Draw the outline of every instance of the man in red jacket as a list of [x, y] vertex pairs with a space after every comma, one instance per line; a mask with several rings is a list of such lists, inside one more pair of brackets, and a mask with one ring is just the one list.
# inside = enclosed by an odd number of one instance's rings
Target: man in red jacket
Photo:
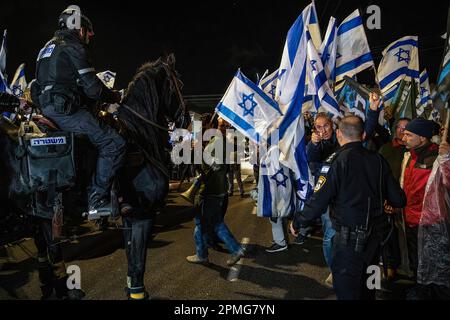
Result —
[[428, 120], [418, 118], [413, 120], [406, 126], [403, 138], [407, 148], [410, 152], [410, 157], [405, 156], [402, 176], [403, 186], [407, 199], [407, 204], [404, 210], [406, 235], [407, 240], [409, 264], [415, 278], [417, 274], [418, 258], [418, 229], [419, 223], [422, 213], [424, 196], [427, 182], [438, 154], [438, 146], [430, 141], [433, 135], [434, 123]]

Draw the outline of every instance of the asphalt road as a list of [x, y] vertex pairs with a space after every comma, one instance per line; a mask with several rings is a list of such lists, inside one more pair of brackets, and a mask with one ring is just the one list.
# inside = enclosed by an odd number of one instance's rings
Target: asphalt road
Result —
[[[210, 250], [210, 263], [208, 267], [186, 263], [185, 257], [194, 253], [193, 228], [193, 214], [190, 206], [175, 193], [169, 193], [167, 211], [158, 215], [153, 232], [153, 239], [148, 246], [145, 285], [153, 299], [335, 299], [333, 292], [323, 284], [328, 274], [322, 254], [322, 242], [319, 234], [312, 237], [302, 246], [292, 245], [286, 251], [275, 253], [268, 253], [263, 250], [271, 244], [272, 237], [269, 220], [256, 217], [254, 202], [250, 197], [231, 196], [225, 220], [232, 232], [239, 241], [247, 242], [247, 255], [237, 266], [230, 268], [226, 264], [229, 255], [226, 251], [222, 252]], [[65, 254], [67, 265], [77, 264], [81, 270], [81, 285], [86, 294], [85, 299], [125, 299], [124, 291], [127, 268], [121, 230], [109, 230], [105, 232], [95, 232], [81, 238], [79, 242], [66, 245]], [[40, 294], [37, 264], [33, 256], [36, 251], [31, 239], [18, 245], [2, 249], [0, 256], [0, 299], [40, 299]], [[247, 194], [255, 184], [245, 183]]]

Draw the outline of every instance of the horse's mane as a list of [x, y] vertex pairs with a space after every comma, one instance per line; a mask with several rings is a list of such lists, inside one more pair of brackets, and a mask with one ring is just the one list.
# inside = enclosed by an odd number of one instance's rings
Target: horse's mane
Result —
[[[128, 86], [123, 102], [126, 106], [135, 111], [147, 119], [163, 127], [167, 127], [167, 121], [162, 110], [158, 110], [161, 106], [159, 99], [166, 93], [160, 91], [169, 90], [164, 84], [166, 75], [163, 69], [164, 68], [161, 59], [151, 62], [147, 62], [140, 67]], [[167, 163], [167, 153], [163, 147], [168, 140], [168, 131], [164, 131], [146, 123], [141, 119], [125, 108], [121, 107], [119, 110], [119, 117], [125, 130], [124, 134], [134, 143], [140, 147], [149, 156], [160, 163]]]

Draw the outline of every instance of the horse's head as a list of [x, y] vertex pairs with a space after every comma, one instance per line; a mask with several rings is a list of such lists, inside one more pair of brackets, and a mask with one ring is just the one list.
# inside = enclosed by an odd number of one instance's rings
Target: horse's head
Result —
[[138, 112], [151, 121], [156, 121], [160, 125], [166, 127], [168, 121], [175, 122], [177, 128], [186, 128], [190, 122], [190, 118], [181, 93], [183, 83], [179, 80], [179, 76], [175, 68], [175, 59], [173, 54], [164, 59], [160, 58], [153, 62], [149, 62], [141, 66], [129, 86], [125, 97], [123, 103]]

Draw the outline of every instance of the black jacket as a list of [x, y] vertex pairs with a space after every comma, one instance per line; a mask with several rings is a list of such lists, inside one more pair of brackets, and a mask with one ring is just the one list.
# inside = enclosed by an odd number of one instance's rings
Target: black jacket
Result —
[[406, 197], [398, 182], [393, 176], [387, 161], [380, 155], [363, 147], [362, 142], [353, 142], [345, 145], [328, 158], [320, 171], [320, 175], [311, 198], [306, 202], [303, 210], [295, 215], [294, 222], [294, 227], [298, 229], [319, 217], [325, 210], [330, 205], [330, 216], [335, 230], [339, 230], [341, 226], [354, 227], [365, 225], [368, 211], [370, 222], [383, 214], [383, 204], [385, 199], [393, 207], [400, 208], [406, 206]]
[[107, 88], [98, 78], [92, 63], [87, 46], [81, 40], [75, 31], [71, 30], [60, 30], [55, 32], [54, 37], [40, 51], [37, 59], [36, 78], [40, 90], [39, 99], [39, 104], [43, 107], [52, 103], [51, 99], [56, 94], [60, 94], [70, 98], [80, 103], [83, 97], [97, 101], [112, 103], [120, 101], [120, 95]]

